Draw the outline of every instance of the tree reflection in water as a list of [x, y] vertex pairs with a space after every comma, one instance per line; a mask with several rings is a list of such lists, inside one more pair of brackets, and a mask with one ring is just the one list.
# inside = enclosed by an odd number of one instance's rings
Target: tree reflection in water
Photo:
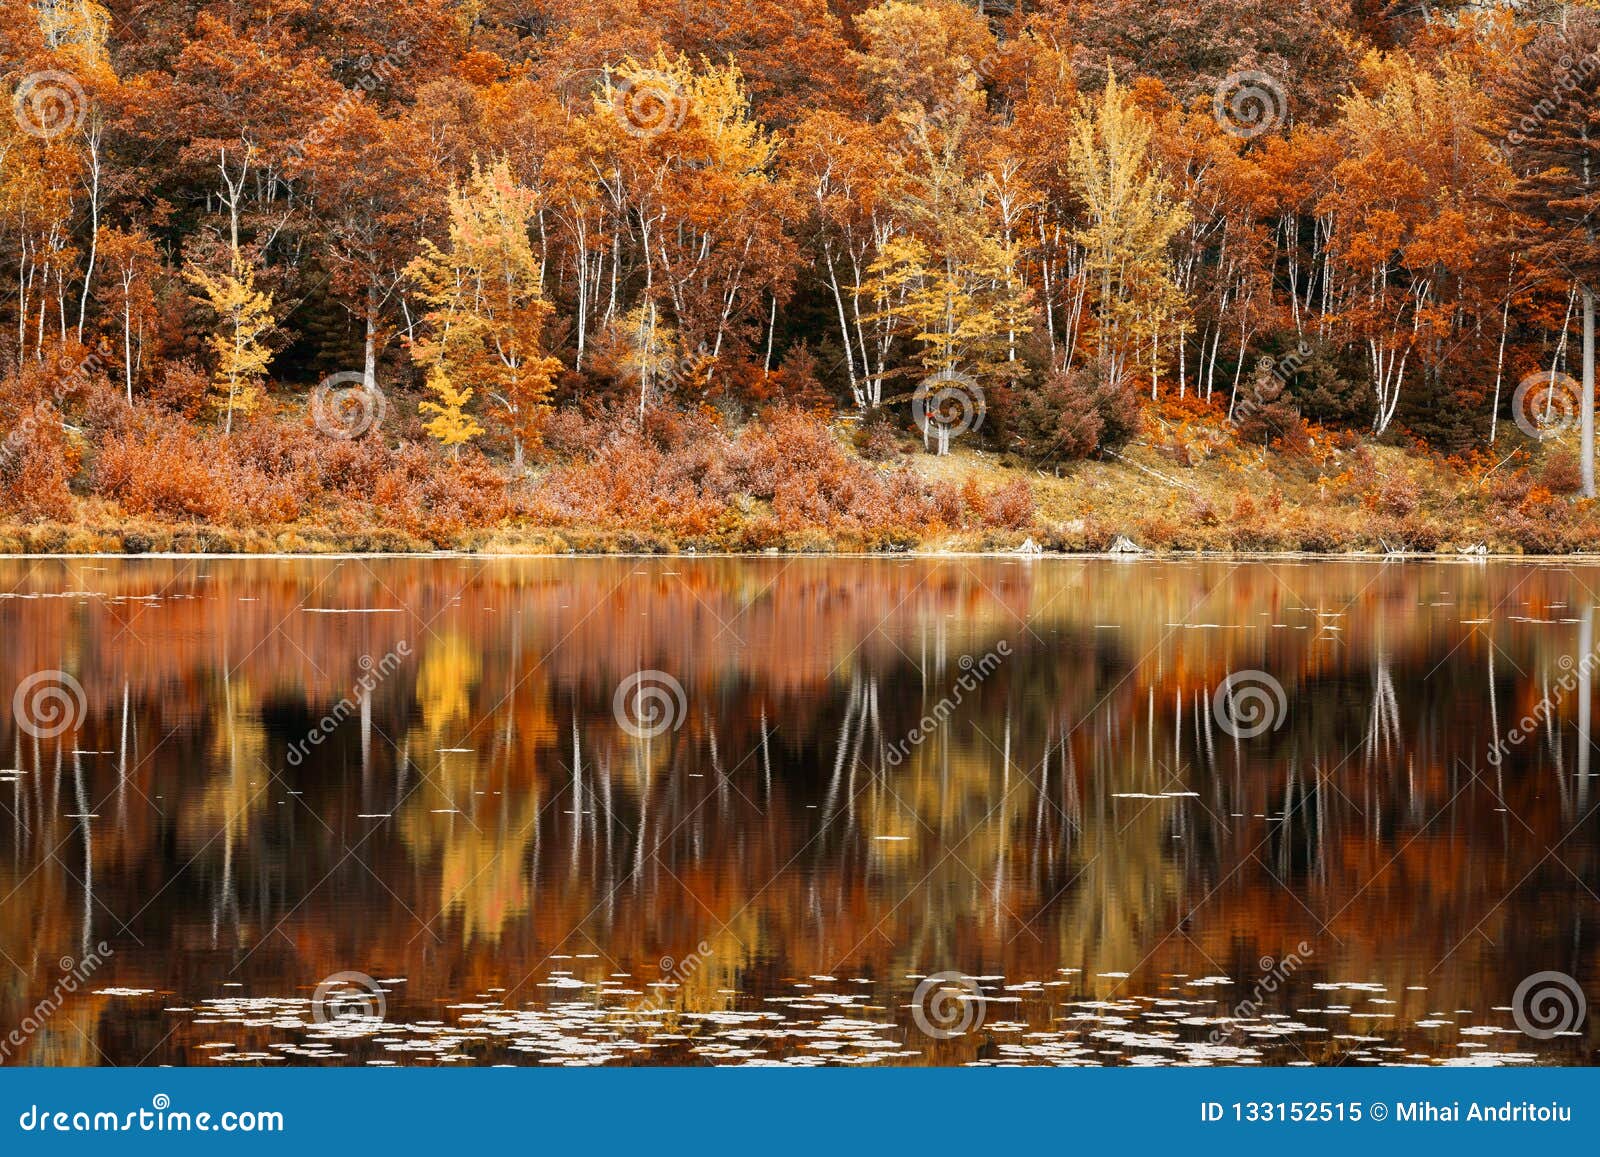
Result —
[[[80, 725], [47, 739], [0, 715], [4, 855], [0, 855], [0, 1027], [22, 1023], [57, 986], [63, 963], [105, 940], [115, 954], [6, 1059], [47, 1064], [414, 1060], [675, 1062], [779, 1059], [900, 1063], [1031, 1060], [1497, 1060], [1587, 1063], [1589, 1026], [1545, 1040], [1518, 1032], [1508, 1009], [1522, 979], [1548, 969], [1592, 980], [1597, 874], [1589, 747], [1596, 568], [1513, 563], [1230, 561], [447, 558], [290, 560], [19, 560], [0, 563], [0, 692], [41, 671], [66, 672], [84, 692]], [[385, 1025], [314, 1025], [310, 1000], [320, 980], [350, 970], [385, 988]], [[921, 980], [947, 973], [966, 985], [967, 1031], [930, 1036], [909, 1007]], [[660, 731], [619, 723], [619, 685], [645, 673], [682, 688]], [[1246, 706], [1243, 677], [1257, 678], [1266, 723], [1218, 714]]]

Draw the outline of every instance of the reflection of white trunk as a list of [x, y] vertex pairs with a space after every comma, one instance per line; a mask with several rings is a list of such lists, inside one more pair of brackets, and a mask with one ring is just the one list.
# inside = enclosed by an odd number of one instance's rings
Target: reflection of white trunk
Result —
[[1495, 649], [1491, 640], [1486, 652], [1487, 658], [1487, 677], [1491, 716], [1491, 733], [1498, 735], [1499, 731], [1494, 656]]
[[[1560, 797], [1563, 817], [1570, 817], [1572, 796], [1567, 779], [1563, 747], [1564, 733], [1558, 729], [1554, 711], [1545, 711], [1543, 724], [1546, 744]], [[1541, 672], [1540, 703], [1553, 703], [1549, 680], [1549, 673], [1546, 669]]]
[[761, 744], [763, 764], [764, 788], [766, 801], [770, 808], [771, 790], [771, 765], [769, 743], [769, 733], [764, 704], [761, 709]]
[[1594, 652], [1594, 607], [1592, 603], [1585, 610], [1579, 633], [1578, 662], [1578, 700], [1577, 722], [1578, 734], [1576, 780], [1577, 805], [1580, 810], [1587, 809], [1589, 794], [1589, 778], [1592, 717], [1592, 668], [1591, 657]]
[[579, 862], [581, 834], [584, 807], [583, 798], [583, 787], [581, 775], [581, 755], [579, 735], [576, 716], [573, 718], [573, 763], [572, 774], [573, 796], [572, 805], [573, 813], [571, 859], [572, 870], [576, 873]]
[[74, 751], [73, 767], [75, 799], [82, 833], [84, 856], [83, 882], [84, 904], [80, 960], [88, 958], [91, 954], [93, 897], [93, 846], [89, 815], [90, 807], [84, 784], [81, 755]]
[[1375, 685], [1366, 744], [1366, 757], [1369, 764], [1381, 754], [1386, 756], [1401, 743], [1402, 732], [1396, 694], [1387, 655], [1380, 655], [1375, 676]]
[[1595, 298], [1592, 290], [1586, 286], [1582, 288], [1583, 310], [1582, 398], [1581, 402], [1580, 461], [1583, 497], [1596, 497], [1594, 456], [1595, 404]]
[[832, 818], [838, 796], [850, 742], [852, 725], [854, 721], [858, 696], [861, 690], [860, 674], [858, 670], [852, 677], [852, 684], [846, 702], [846, 712], [841, 725], [838, 738], [835, 764], [822, 811], [822, 825], [825, 830]]
[[360, 718], [361, 765], [362, 771], [363, 789], [365, 790], [370, 775], [371, 759], [372, 715], [370, 693], [363, 691], [359, 697]]
[[125, 679], [122, 706], [121, 736], [118, 767], [118, 820], [119, 828], [123, 828], [126, 823], [126, 792], [128, 761], [130, 688], [128, 683]]

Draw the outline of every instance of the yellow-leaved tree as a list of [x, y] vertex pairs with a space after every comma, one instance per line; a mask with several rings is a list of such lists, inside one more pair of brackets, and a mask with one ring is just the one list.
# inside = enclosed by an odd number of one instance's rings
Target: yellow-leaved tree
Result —
[[213, 404], [224, 413], [224, 431], [230, 435], [235, 412], [249, 414], [260, 404], [260, 383], [274, 355], [264, 342], [274, 325], [271, 294], [256, 288], [254, 272], [246, 261], [235, 260], [229, 273], [217, 275], [195, 265], [185, 272], [185, 278], [201, 292], [197, 300], [209, 307], [217, 319], [216, 328], [206, 341], [214, 357], [213, 384]]
[[424, 430], [443, 445], [453, 449], [482, 434], [485, 430], [465, 409], [473, 394], [472, 388], [457, 386], [443, 367], [436, 364], [429, 368], [426, 386], [438, 400], [424, 400], [419, 407], [422, 412], [434, 414], [434, 418], [424, 424]]
[[492, 401], [511, 438], [515, 468], [521, 469], [526, 449], [538, 445], [541, 426], [560, 361], [545, 351], [543, 332], [553, 308], [543, 294], [541, 265], [530, 238], [530, 225], [537, 208], [535, 193], [517, 183], [505, 158], [484, 169], [475, 163], [467, 181], [450, 192], [447, 248], [423, 240], [422, 251], [407, 270], [426, 306], [427, 335], [412, 344], [412, 357], [427, 370], [427, 386], [439, 400], [422, 403], [423, 411], [437, 415], [424, 428], [443, 444], [454, 447], [484, 432], [466, 408], [479, 388]]
[[1189, 221], [1189, 211], [1175, 198], [1170, 180], [1159, 169], [1152, 154], [1153, 124], [1112, 72], [1102, 93], [1084, 97], [1075, 113], [1068, 142], [1069, 171], [1083, 210], [1072, 239], [1083, 250], [1086, 278], [1097, 330], [1097, 351], [1110, 383], [1119, 385], [1130, 365], [1154, 347], [1164, 324], [1178, 315], [1186, 300], [1173, 271], [1170, 242]]
[[[899, 175], [886, 197], [893, 218], [879, 232], [877, 250], [857, 291], [857, 302], [873, 322], [912, 339], [917, 347], [916, 372], [948, 378], [958, 375], [976, 378], [971, 404], [981, 408], [983, 385], [993, 380], [1014, 381], [1023, 374], [1017, 343], [1031, 328], [1031, 293], [1018, 273], [1022, 250], [1006, 218], [1007, 200], [996, 196], [997, 184], [982, 166], [985, 100], [977, 63], [994, 52], [993, 38], [980, 18], [949, 0], [923, 5], [890, 0], [860, 17], [868, 47], [862, 66], [875, 99], [899, 132], [894, 159]], [[940, 453], [949, 447], [941, 436]]]

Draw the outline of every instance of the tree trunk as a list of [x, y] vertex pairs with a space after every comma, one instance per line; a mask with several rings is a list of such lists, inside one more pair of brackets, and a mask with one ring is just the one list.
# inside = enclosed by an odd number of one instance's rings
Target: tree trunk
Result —
[[365, 321], [363, 383], [369, 393], [376, 390], [376, 364], [377, 306], [375, 300], [375, 293], [369, 288], [367, 311]]
[[133, 370], [131, 320], [131, 307], [128, 300], [128, 291], [125, 285], [124, 290], [124, 317], [123, 321], [124, 351], [124, 368], [126, 395], [127, 403], [131, 406], [133, 402], [132, 388], [133, 382]]
[[1583, 497], [1595, 498], [1595, 447], [1594, 443], [1595, 425], [1595, 295], [1587, 285], [1582, 288], [1583, 308], [1583, 347], [1580, 452], [1582, 487]]
[[98, 132], [89, 137], [90, 180], [90, 237], [88, 259], [81, 293], [77, 326], [77, 340], [82, 344], [88, 304], [97, 258], [100, 203], [100, 156]]

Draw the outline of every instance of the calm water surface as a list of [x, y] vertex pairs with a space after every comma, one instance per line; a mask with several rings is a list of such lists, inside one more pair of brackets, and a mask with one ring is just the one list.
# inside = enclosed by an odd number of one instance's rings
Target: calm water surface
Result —
[[1600, 886], [1589, 680], [1600, 567], [1545, 563], [443, 558], [292, 560], [4, 560], [0, 565], [0, 1028], [0, 1060], [28, 1064], [706, 1064], [1591, 1063], [1598, 1042], [1586, 1016], [1555, 1036], [1519, 1029], [1518, 985], [1544, 971], [1596, 982]]

